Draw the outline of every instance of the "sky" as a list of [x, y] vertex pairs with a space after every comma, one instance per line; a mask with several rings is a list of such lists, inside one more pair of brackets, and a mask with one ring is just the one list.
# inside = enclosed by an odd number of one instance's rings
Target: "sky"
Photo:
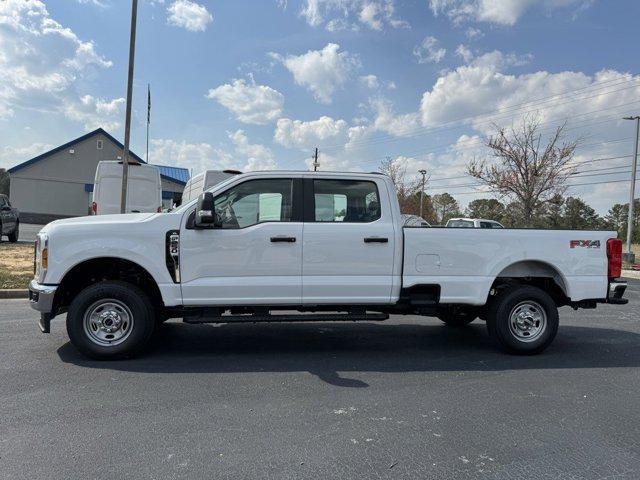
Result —
[[[640, 1], [624, 0], [139, 0], [133, 97], [132, 150], [144, 158], [146, 146], [147, 84], [151, 85], [150, 163], [186, 167], [195, 174], [206, 169], [235, 168], [243, 170], [310, 169], [314, 148], [320, 148], [320, 170], [375, 171], [387, 156], [402, 164], [411, 178], [421, 169], [428, 170], [427, 194], [450, 192], [463, 206], [473, 199], [493, 196], [464, 174], [467, 162], [489, 155], [482, 142], [498, 127], [518, 126], [524, 117], [537, 120], [544, 135], [566, 122], [567, 141], [580, 138], [568, 195], [579, 196], [603, 214], [615, 203], [627, 203], [634, 125], [621, 117], [640, 114], [640, 77], [637, 48]], [[131, 5], [130, 0], [0, 0], [0, 167], [10, 167], [99, 127], [123, 139]]]

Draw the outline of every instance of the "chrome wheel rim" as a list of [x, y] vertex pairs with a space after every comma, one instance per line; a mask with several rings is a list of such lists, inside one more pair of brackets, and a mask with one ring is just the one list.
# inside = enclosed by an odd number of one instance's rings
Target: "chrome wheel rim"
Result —
[[103, 299], [94, 303], [86, 310], [83, 323], [85, 332], [88, 338], [94, 343], [101, 346], [114, 346], [122, 343], [129, 337], [132, 331], [134, 322], [134, 318], [129, 308], [121, 301], [114, 299]]
[[543, 307], [535, 301], [527, 300], [516, 305], [511, 312], [509, 322], [510, 331], [514, 337], [523, 342], [532, 342], [538, 339], [546, 329], [547, 323], [547, 316]]

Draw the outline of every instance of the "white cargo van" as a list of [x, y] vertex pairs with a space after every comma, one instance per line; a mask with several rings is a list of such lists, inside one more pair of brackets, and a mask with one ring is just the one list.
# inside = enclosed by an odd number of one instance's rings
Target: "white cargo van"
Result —
[[[128, 172], [126, 213], [149, 213], [162, 211], [162, 190], [160, 173], [157, 167], [149, 165], [130, 162]], [[120, 214], [122, 181], [122, 161], [100, 161], [97, 166], [94, 185], [92, 208], [92, 215]]]
[[182, 200], [182, 204], [185, 204], [191, 200], [196, 198], [204, 191], [235, 175], [242, 173], [235, 170], [225, 170], [221, 171], [217, 170], [208, 170], [190, 178], [187, 182], [183, 191]]

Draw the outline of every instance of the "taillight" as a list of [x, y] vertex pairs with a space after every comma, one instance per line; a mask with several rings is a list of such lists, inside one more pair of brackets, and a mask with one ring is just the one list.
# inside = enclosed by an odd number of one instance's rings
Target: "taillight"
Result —
[[608, 269], [608, 278], [612, 279], [620, 277], [622, 272], [622, 241], [616, 238], [612, 238], [607, 240], [607, 247]]
[[97, 206], [96, 202], [92, 202], [92, 204], [91, 208], [94, 215], [97, 214]]

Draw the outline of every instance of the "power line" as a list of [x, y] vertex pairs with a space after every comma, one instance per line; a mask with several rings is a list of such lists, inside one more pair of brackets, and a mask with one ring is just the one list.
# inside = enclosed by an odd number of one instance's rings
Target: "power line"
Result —
[[[372, 139], [366, 140], [357, 140], [350, 142], [350, 146], [365, 145], [372, 145], [389, 141], [396, 141], [423, 135], [433, 132], [450, 130], [459, 127], [461, 122], [472, 120], [484, 117], [493, 119], [490, 121], [484, 121], [479, 125], [484, 125], [495, 122], [499, 120], [514, 117], [520, 108], [514, 110], [509, 112], [510, 107], [505, 107], [502, 109], [471, 116], [463, 117], [430, 127], [421, 127], [414, 129], [413, 133], [398, 136], [386, 133], [378, 135]], [[640, 86], [639, 80], [635, 78], [613, 85], [609, 85], [605, 88], [627, 83], [634, 83], [628, 87], [579, 98], [573, 98], [566, 102], [554, 104], [554, 107], [565, 105], [580, 100], [585, 100], [615, 93]], [[329, 150], [343, 147], [342, 143], [341, 144], [325, 145], [322, 149]], [[539, 106], [547, 102], [537, 103], [531, 101], [519, 105], [526, 105]], [[628, 106], [630, 103], [625, 103], [618, 106]], [[523, 113], [532, 113], [536, 110], [530, 110]], [[583, 114], [577, 114], [573, 116], [582, 115]], [[547, 101], [551, 101], [552, 97]], [[563, 95], [573, 92], [568, 92]]]
[[[403, 156], [409, 156], [433, 154], [443, 152], [455, 145], [456, 149], [455, 153], [480, 147], [476, 138], [469, 138], [471, 139], [455, 142], [451, 142], [426, 150], [418, 150], [392, 155], [396, 157]], [[603, 124], [611, 121], [618, 120], [619, 114], [615, 113], [607, 116], [596, 117], [589, 119], [585, 119], [571, 125], [565, 132]], [[377, 162], [385, 158], [390, 155], [380, 157], [376, 157], [369, 160], [354, 162], [349, 162], [354, 166], [364, 165], [369, 165]], [[555, 123], [564, 119], [556, 118], [538, 124], [543, 125]], [[554, 126], [540, 129], [540, 133], [552, 131], [557, 128]], [[594, 111], [587, 113], [596, 113], [602, 111], [621, 107], [619, 106], [610, 107]], [[588, 122], [598, 118], [602, 118], [605, 120], [583, 124], [583, 122]], [[625, 138], [608, 143], [627, 140], [632, 137]], [[583, 148], [592, 145], [581, 145], [578, 147]], [[640, 99], [638, 101], [630, 103], [640, 103]], [[578, 114], [573, 116], [575, 117], [582, 115]], [[631, 104], [624, 104], [625, 107]]]
[[[596, 185], [605, 184], [625, 182], [630, 182], [630, 179], [626, 179], [622, 180], [617, 180], [596, 182], [592, 182], [568, 185], [565, 187], [570, 188], [582, 186]], [[500, 192], [497, 190], [493, 190], [481, 191], [475, 190], [477, 191], [465, 192], [459, 192], [455, 193], [456, 196], [460, 195], [483, 194], [496, 193]], [[640, 178], [636, 178], [636, 180], [640, 180]]]

